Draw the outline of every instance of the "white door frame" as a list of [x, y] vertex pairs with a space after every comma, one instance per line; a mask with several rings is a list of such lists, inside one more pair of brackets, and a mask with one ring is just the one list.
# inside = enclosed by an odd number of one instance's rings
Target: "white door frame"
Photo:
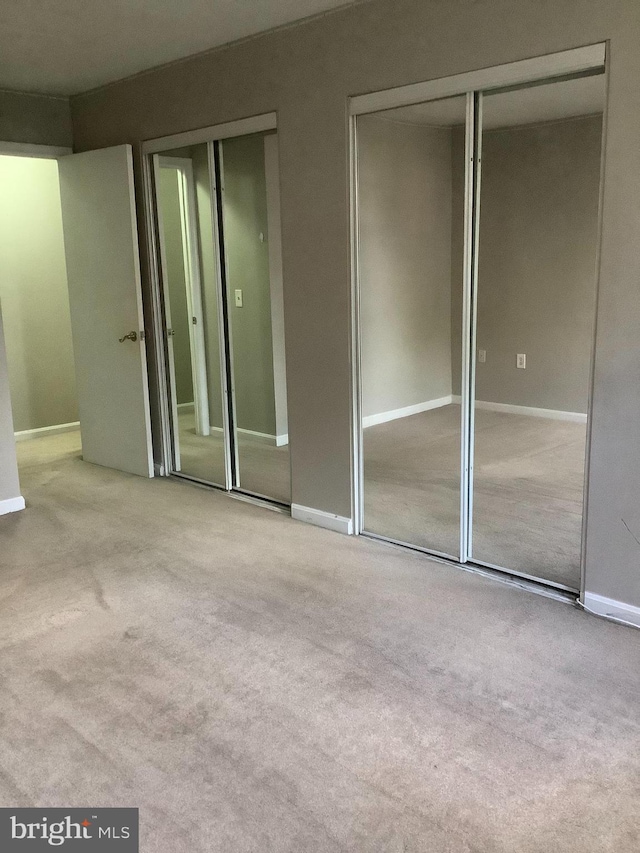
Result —
[[[473, 476], [473, 425], [474, 421], [476, 300], [473, 296], [477, 290], [477, 259], [479, 215], [471, 216], [472, 205], [478, 211], [480, 195], [480, 155], [482, 128], [482, 94], [486, 91], [576, 75], [606, 67], [606, 42], [444, 78], [351, 97], [349, 101], [350, 223], [351, 255], [352, 454], [352, 523], [355, 534], [363, 532], [364, 513], [363, 490], [363, 450], [361, 363], [359, 255], [357, 117], [382, 110], [464, 95], [467, 99], [466, 142], [465, 217], [461, 399], [462, 408], [460, 554], [458, 559], [424, 548], [416, 548], [463, 565], [470, 559], [472, 540]], [[591, 397], [590, 393], [588, 412], [587, 446], [583, 503], [583, 532], [581, 546], [581, 568], [580, 597], [584, 595], [585, 531], [587, 510]], [[563, 592], [571, 588], [513, 571], [507, 570], [512, 577], [543, 584]], [[490, 569], [505, 573], [505, 568], [481, 564]], [[592, 375], [595, 351], [592, 343]]]

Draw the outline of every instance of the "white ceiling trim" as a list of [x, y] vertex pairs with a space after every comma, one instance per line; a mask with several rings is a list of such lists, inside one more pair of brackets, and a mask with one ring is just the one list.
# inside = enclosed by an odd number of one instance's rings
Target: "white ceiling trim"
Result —
[[273, 112], [256, 116], [163, 137], [142, 142], [142, 154], [160, 153], [183, 147], [240, 136], [273, 130], [277, 129], [277, 114]]
[[473, 91], [512, 86], [547, 78], [579, 73], [603, 67], [605, 63], [606, 49], [605, 43], [593, 45], [452, 76], [352, 97], [349, 102], [350, 115], [360, 115], [437, 99], [457, 96]]

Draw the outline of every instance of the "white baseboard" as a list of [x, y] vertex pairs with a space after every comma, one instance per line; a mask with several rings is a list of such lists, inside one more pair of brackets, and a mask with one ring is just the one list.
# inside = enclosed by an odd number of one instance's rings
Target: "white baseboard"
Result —
[[[259, 443], [264, 443], [274, 445], [279, 447], [287, 445], [289, 441], [288, 434], [280, 435], [268, 434], [240, 428], [236, 428], [238, 433], [249, 436]], [[211, 426], [210, 430], [211, 434], [220, 433], [224, 430], [220, 427]]]
[[269, 434], [241, 428], [237, 428], [236, 432], [249, 437], [258, 442], [263, 443], [271, 444], [275, 445], [277, 440], [276, 434]]
[[25, 509], [25, 499], [21, 496], [20, 496], [0, 501], [0, 515], [3, 515], [23, 510]]
[[589, 612], [627, 625], [640, 628], [640, 608], [626, 603], [615, 600], [593, 593], [585, 592], [583, 604], [584, 609]]
[[194, 402], [185, 402], [187, 403], [182, 403], [175, 405], [179, 412], [195, 412], [195, 406]]
[[376, 425], [417, 414], [433, 409], [449, 405], [453, 402], [452, 394], [443, 397], [430, 400], [397, 409], [363, 417], [363, 429]]
[[291, 518], [348, 535], [353, 534], [353, 528], [352, 519], [336, 515], [316, 509], [295, 504], [291, 504]]
[[77, 430], [80, 428], [80, 422], [73, 422], [71, 423], [61, 424], [28, 430], [19, 431], [14, 433], [15, 440], [16, 442], [28, 440], [46, 436], [51, 436]]
[[[587, 423], [587, 413], [572, 412], [533, 407], [519, 405], [476, 400], [474, 406], [478, 409], [536, 417], [580, 423]], [[461, 399], [460, 395], [453, 395], [452, 402], [456, 403], [460, 403]]]

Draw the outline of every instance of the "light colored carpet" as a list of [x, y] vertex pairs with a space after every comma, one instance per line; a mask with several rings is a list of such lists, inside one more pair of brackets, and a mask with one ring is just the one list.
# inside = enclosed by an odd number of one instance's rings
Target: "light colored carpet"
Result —
[[[473, 557], [478, 560], [511, 569], [578, 589], [580, 580], [580, 553], [586, 428], [583, 424], [482, 410], [476, 412], [474, 487]], [[460, 406], [451, 405], [365, 429], [364, 434], [364, 501], [366, 530], [458, 557], [459, 549], [460, 453]]]
[[[238, 465], [240, 477], [240, 487], [244, 490], [287, 504], [291, 503], [290, 470], [289, 449], [287, 445], [279, 447], [265, 443], [239, 432], [238, 436]], [[179, 434], [182, 472], [210, 483], [224, 485], [224, 454], [222, 433], [214, 433], [210, 436], [198, 436], [195, 430], [195, 417], [193, 413], [185, 412], [179, 414]]]
[[635, 853], [640, 847], [640, 632], [605, 622], [575, 609], [374, 541], [341, 536], [176, 480], [145, 480], [82, 463], [69, 435], [19, 445], [26, 511], [0, 518], [0, 806], [139, 806], [143, 853], [610, 853]]

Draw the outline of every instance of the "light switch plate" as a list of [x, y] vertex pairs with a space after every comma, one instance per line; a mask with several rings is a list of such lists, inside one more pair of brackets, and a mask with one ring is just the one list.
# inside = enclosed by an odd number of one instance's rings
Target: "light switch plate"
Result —
[[235, 292], [235, 306], [238, 307], [243, 307], [243, 293], [241, 289], [236, 289]]
[[526, 369], [526, 354], [522, 353], [517, 354], [516, 367], [519, 369]]

